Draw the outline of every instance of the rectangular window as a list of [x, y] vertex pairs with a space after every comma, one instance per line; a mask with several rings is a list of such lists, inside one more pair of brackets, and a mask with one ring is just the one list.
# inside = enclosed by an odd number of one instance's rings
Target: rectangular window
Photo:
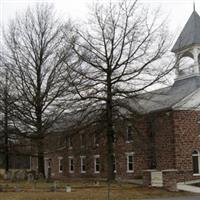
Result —
[[81, 147], [84, 147], [86, 143], [85, 136], [86, 135], [82, 134], [80, 136], [81, 143]]
[[99, 137], [98, 133], [95, 133], [94, 136], [94, 144], [95, 146], [99, 146]]
[[117, 138], [116, 137], [116, 128], [117, 127], [113, 126], [112, 131], [112, 143], [115, 143]]
[[86, 162], [85, 164], [86, 160], [86, 156], [82, 156], [80, 157], [81, 161], [81, 173], [86, 173]]
[[129, 142], [133, 141], [133, 129], [131, 125], [128, 125], [126, 132], [127, 136], [127, 142]]
[[70, 135], [68, 138], [68, 145], [69, 149], [72, 149], [73, 144], [72, 143], [72, 137]]
[[133, 154], [135, 153], [131, 152], [130, 153], [126, 153], [127, 167], [127, 173], [133, 173], [134, 171], [134, 159]]
[[193, 174], [195, 175], [199, 175], [200, 173], [200, 156], [199, 152], [195, 150], [192, 155], [193, 167]]
[[65, 144], [67, 148], [68, 145], [68, 136], [65, 136]]
[[95, 155], [94, 158], [94, 173], [100, 173], [100, 156], [99, 155]]
[[116, 158], [114, 154], [113, 157], [113, 172], [116, 173]]
[[74, 159], [71, 155], [69, 158], [69, 173], [74, 173]]
[[197, 156], [193, 156], [193, 173], [195, 174], [199, 174], [199, 168], [198, 161], [198, 157]]
[[[63, 158], [61, 157], [58, 158], [59, 164], [59, 173], [62, 173], [63, 171]], [[48, 165], [50, 165], [49, 162]]]

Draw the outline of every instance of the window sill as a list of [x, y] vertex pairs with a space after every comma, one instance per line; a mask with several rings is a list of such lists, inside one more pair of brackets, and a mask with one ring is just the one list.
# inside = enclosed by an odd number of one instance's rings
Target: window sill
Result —
[[85, 171], [81, 171], [81, 174], [85, 174], [87, 172]]
[[63, 173], [63, 171], [59, 171], [59, 173]]
[[100, 174], [100, 172], [96, 171], [97, 172], [93, 172], [96, 174]]
[[127, 140], [126, 143], [128, 144], [133, 142], [133, 140]]
[[127, 173], [134, 173], [134, 171], [132, 169], [131, 171], [127, 171]]
[[73, 171], [69, 171], [70, 174], [73, 174], [75, 172]]
[[193, 176], [200, 176], [200, 174], [193, 174]]

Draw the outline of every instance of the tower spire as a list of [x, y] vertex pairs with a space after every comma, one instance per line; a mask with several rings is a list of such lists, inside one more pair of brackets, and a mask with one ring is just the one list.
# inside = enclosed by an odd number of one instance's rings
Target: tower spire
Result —
[[195, 2], [195, 0], [193, 0], [193, 11], [196, 11]]

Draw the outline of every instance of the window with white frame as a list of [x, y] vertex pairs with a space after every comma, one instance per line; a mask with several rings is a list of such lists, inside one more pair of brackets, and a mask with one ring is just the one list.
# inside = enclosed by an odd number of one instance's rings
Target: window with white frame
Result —
[[81, 164], [81, 173], [86, 173], [86, 156], [80, 156]]
[[194, 150], [192, 154], [193, 168], [193, 174], [196, 175], [196, 174], [200, 175], [200, 152], [196, 150], [195, 151]]
[[100, 173], [100, 156], [99, 155], [95, 155], [94, 158], [94, 173]]
[[[59, 173], [62, 173], [63, 171], [63, 157], [58, 157], [59, 165]], [[49, 165], [51, 164], [49, 163], [48, 163]]]
[[128, 152], [127, 154], [126, 152], [126, 156], [127, 168], [127, 173], [133, 173], [134, 171], [134, 153], [132, 152]]
[[129, 124], [127, 127], [126, 132], [126, 141], [129, 142], [133, 141], [133, 130], [132, 125]]
[[70, 156], [69, 159], [69, 173], [74, 173], [74, 160], [73, 156]]

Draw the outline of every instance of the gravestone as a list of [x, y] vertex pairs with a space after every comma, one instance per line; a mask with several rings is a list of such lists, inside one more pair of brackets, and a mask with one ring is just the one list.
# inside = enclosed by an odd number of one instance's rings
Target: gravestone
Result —
[[158, 171], [152, 171], [151, 174], [151, 185], [154, 187], [163, 187], [163, 177], [162, 172]]

